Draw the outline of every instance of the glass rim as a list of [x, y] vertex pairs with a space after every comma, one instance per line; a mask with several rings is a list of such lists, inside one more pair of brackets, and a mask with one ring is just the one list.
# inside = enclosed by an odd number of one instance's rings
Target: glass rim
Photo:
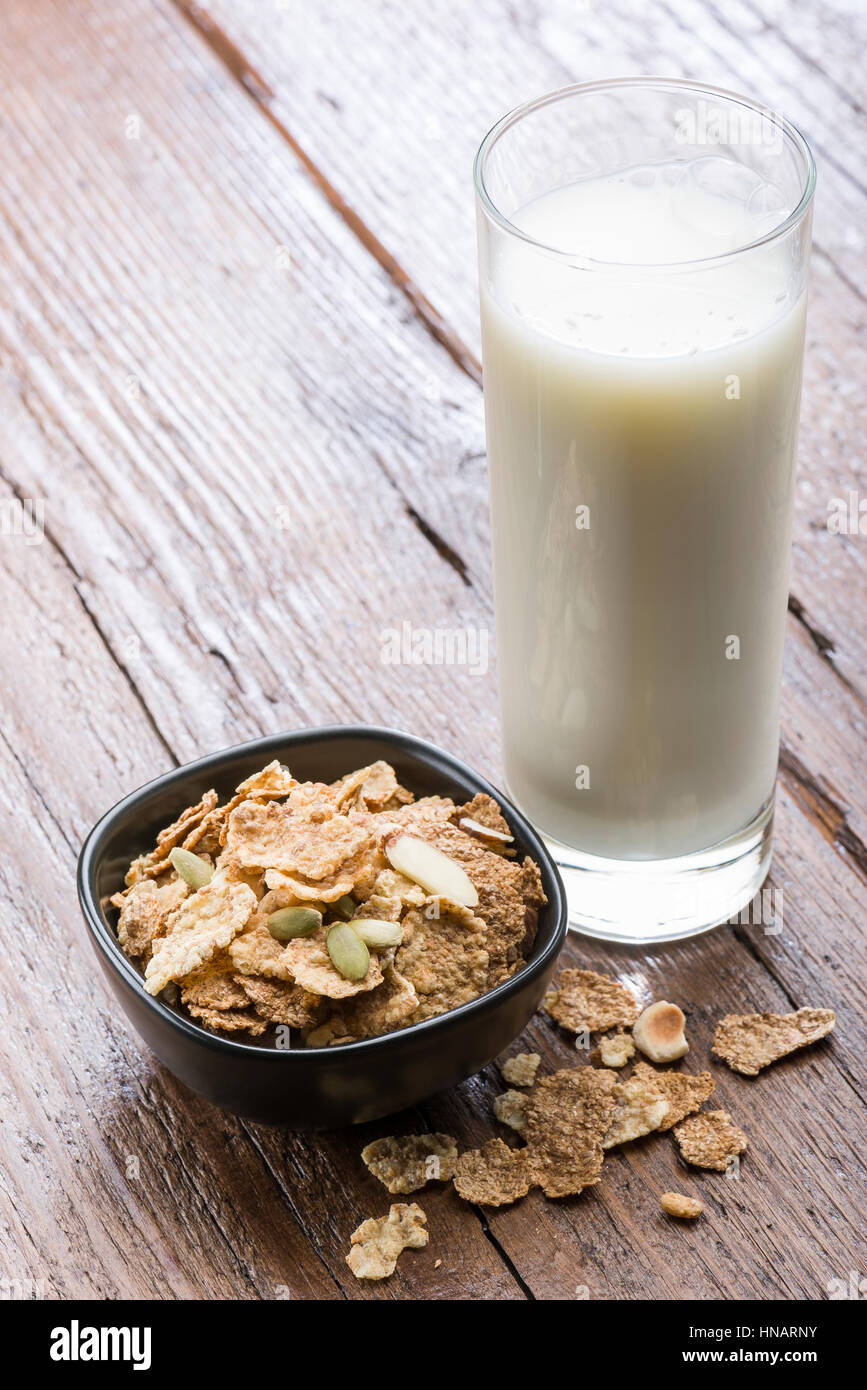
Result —
[[[810, 145], [797, 127], [784, 116], [742, 95], [716, 86], [680, 79], [645, 77], [627, 77], [571, 84], [520, 104], [508, 112], [491, 127], [479, 145], [473, 164], [473, 176], [477, 197], [484, 213], [506, 233], [538, 251], [579, 268], [614, 271], [628, 269], [644, 272], [701, 268], [725, 262], [782, 238], [806, 216], [812, 202], [817, 180], [816, 164]], [[485, 180], [485, 165], [489, 155], [501, 136], [527, 116], [544, 107], [578, 95], [627, 88], [681, 91], [722, 99], [771, 121], [802, 157], [806, 172], [800, 198], [793, 210], [776, 226], [762, 236], [724, 253], [692, 259], [661, 262], [610, 261], [546, 244], [521, 229], [499, 209], [488, 191]]]

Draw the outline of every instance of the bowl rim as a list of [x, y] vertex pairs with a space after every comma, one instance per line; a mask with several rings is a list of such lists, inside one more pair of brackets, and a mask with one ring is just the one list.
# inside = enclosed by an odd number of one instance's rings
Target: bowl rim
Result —
[[[223, 748], [163, 773], [127, 794], [105, 812], [88, 832], [79, 854], [76, 879], [80, 907], [91, 939], [105, 960], [155, 1013], [182, 1035], [227, 1056], [266, 1059], [304, 1059], [307, 1065], [333, 1063], [341, 1056], [357, 1057], [365, 1052], [426, 1038], [434, 1039], [438, 1033], [475, 1012], [484, 1012], [520, 992], [530, 977], [540, 974], [559, 956], [567, 934], [568, 916], [566, 892], [556, 864], [535, 829], [506, 795], [459, 758], [428, 741], [401, 730], [365, 724], [319, 726], [263, 736]], [[157, 787], [169, 787], [225, 762], [251, 755], [257, 748], [273, 757], [278, 749], [329, 738], [370, 738], [398, 747], [415, 758], [440, 770], [444, 765], [499, 802], [508, 820], [517, 826], [544, 876], [548, 902], [543, 910], [551, 913], [555, 921], [550, 941], [513, 976], [482, 995], [447, 1012], [386, 1034], [328, 1048], [268, 1048], [211, 1033], [145, 990], [143, 977], [125, 954], [103, 916], [90, 882], [105, 838], [117, 822], [131, 814]]]

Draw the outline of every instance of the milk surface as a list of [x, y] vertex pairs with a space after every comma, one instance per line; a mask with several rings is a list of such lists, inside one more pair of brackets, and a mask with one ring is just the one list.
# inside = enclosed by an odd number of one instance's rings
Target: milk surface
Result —
[[482, 320], [500, 678], [507, 783], [514, 798], [545, 833], [587, 853], [617, 859], [667, 858], [710, 847], [747, 825], [773, 790], [778, 744], [778, 710], [804, 324], [804, 297], [792, 299], [786, 249], [773, 245], [686, 274], [658, 263], [720, 256], [761, 238], [781, 221], [780, 196], [739, 165], [713, 157], [588, 180], [548, 193], [511, 217], [515, 225], [546, 246], [624, 266], [595, 269], [541, 253], [513, 238], [498, 247], [492, 288], [482, 285]]

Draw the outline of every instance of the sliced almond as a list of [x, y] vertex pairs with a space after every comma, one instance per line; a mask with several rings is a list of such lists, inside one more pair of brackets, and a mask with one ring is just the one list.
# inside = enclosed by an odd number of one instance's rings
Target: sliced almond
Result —
[[515, 837], [505, 832], [501, 832], [470, 817], [461, 817], [458, 822], [460, 829], [481, 839], [503, 844], [511, 843]]
[[665, 1063], [680, 1059], [688, 1050], [689, 1046], [685, 1036], [685, 1015], [679, 1007], [666, 1001], [658, 1001], [644, 1010], [634, 1025], [632, 1031], [633, 1040], [642, 1053], [655, 1063]]
[[413, 836], [402, 834], [390, 836], [385, 845], [385, 852], [393, 868], [422, 887], [431, 895], [445, 897], [460, 905], [472, 908], [478, 905], [478, 894], [473, 884], [461, 866], [437, 848]]

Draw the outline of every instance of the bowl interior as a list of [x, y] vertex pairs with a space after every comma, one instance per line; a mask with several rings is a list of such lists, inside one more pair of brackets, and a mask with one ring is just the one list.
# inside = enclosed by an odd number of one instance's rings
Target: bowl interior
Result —
[[[123, 878], [131, 859], [151, 847], [158, 831], [172, 822], [184, 808], [195, 803], [212, 786], [223, 800], [231, 795], [238, 783], [275, 758], [285, 763], [299, 780], [332, 781], [354, 769], [384, 758], [393, 766], [400, 782], [418, 796], [449, 795], [459, 803], [484, 790], [500, 802], [511, 827], [519, 859], [529, 854], [539, 865], [548, 902], [541, 914], [531, 962], [558, 949], [565, 935], [564, 891], [553, 863], [534, 831], [503, 794], [450, 755], [410, 735], [372, 727], [337, 727], [268, 737], [219, 752], [168, 773], [126, 797], [102, 818], [85, 844], [80, 864], [80, 887], [86, 919], [101, 945], [109, 950], [116, 966], [143, 988], [140, 974], [119, 948], [113, 925], [117, 914], [108, 901], [123, 885]], [[261, 1040], [218, 1039], [231, 1048], [274, 1048], [273, 1041], [266, 1036]], [[159, 1000], [146, 996], [155, 1007], [192, 1027], [186, 1017]], [[489, 993], [508, 989], [509, 981]]]

